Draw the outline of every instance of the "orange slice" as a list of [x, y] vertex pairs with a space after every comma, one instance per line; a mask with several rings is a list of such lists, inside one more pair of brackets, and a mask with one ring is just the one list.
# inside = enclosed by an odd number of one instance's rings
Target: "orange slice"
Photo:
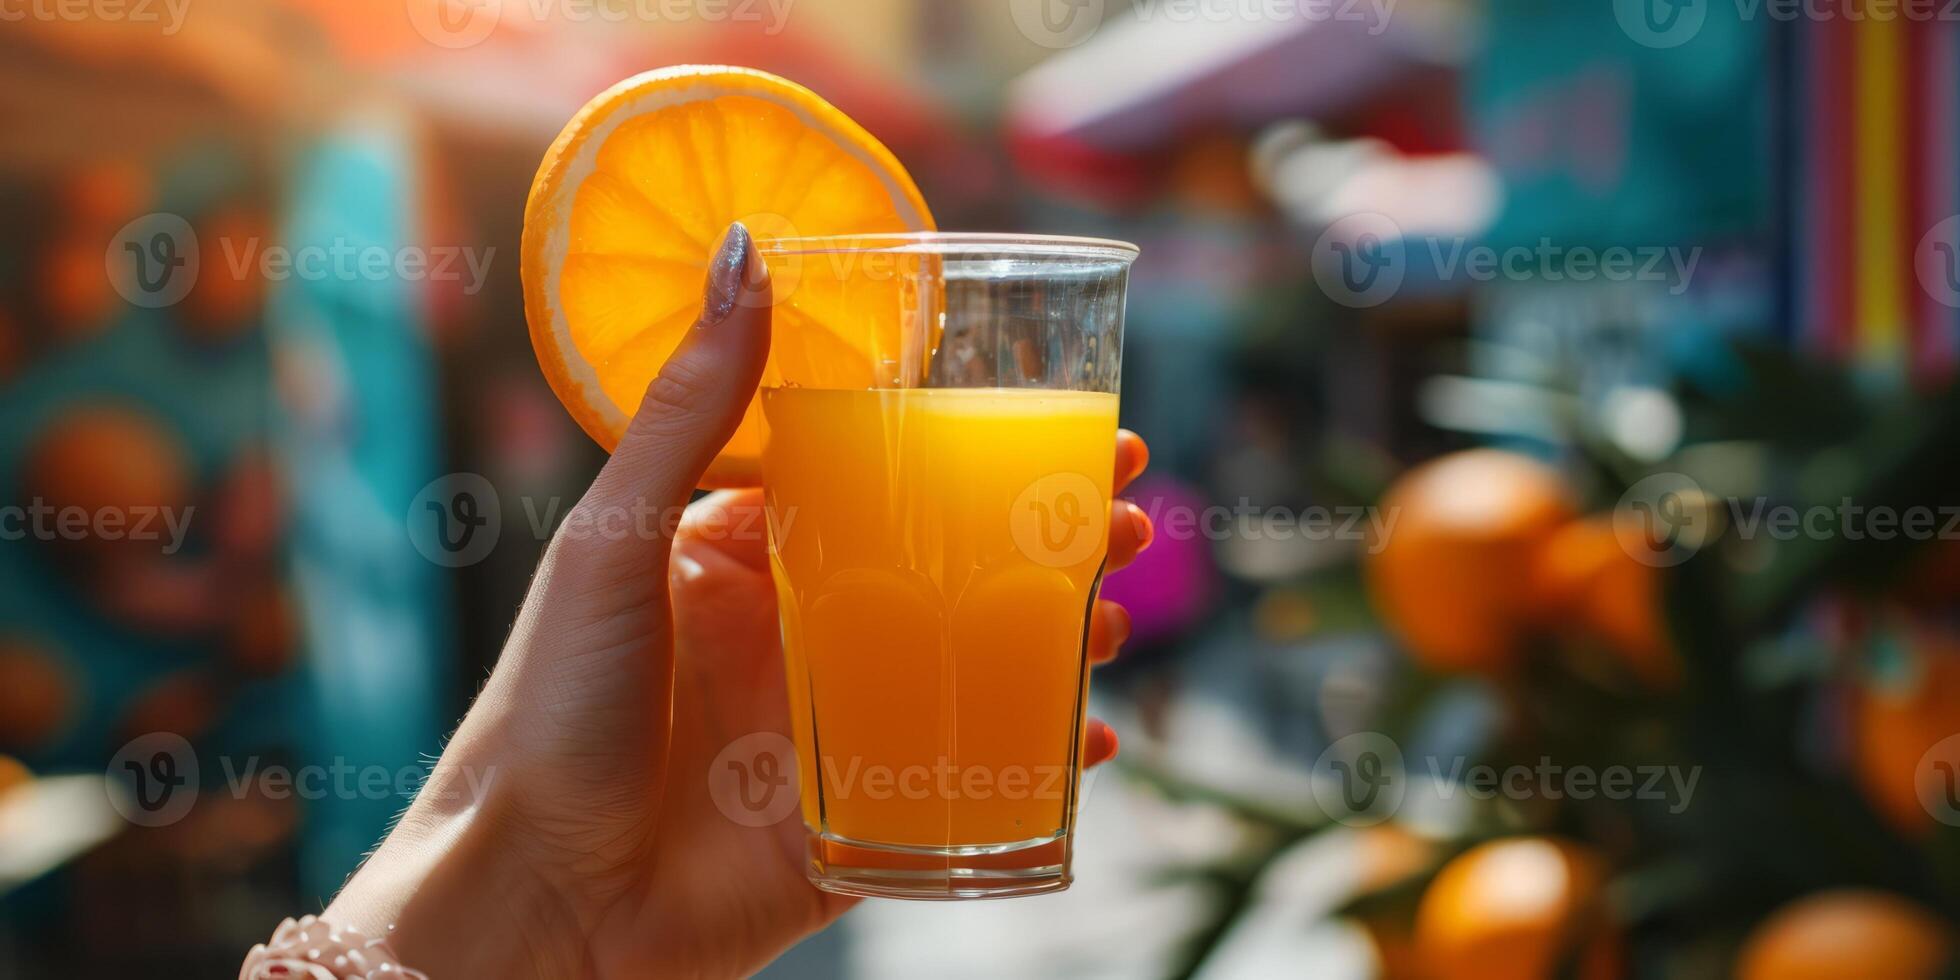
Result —
[[[533, 181], [525, 213], [521, 263], [526, 312], [537, 358], [554, 391], [589, 435], [609, 450], [616, 445], [647, 387], [698, 315], [708, 260], [728, 223], [743, 220], [755, 238], [884, 234], [933, 229], [930, 212], [911, 178], [887, 149], [856, 123], [804, 87], [758, 70], [721, 66], [675, 66], [629, 78], [594, 98], [573, 117], [550, 147]], [[784, 357], [834, 376], [870, 375], [869, 363], [888, 347], [884, 323], [868, 323], [862, 291], [807, 288], [788, 301], [779, 282], [768, 384]], [[703, 478], [703, 487], [757, 485], [762, 434], [759, 408], [752, 402], [744, 421]]]

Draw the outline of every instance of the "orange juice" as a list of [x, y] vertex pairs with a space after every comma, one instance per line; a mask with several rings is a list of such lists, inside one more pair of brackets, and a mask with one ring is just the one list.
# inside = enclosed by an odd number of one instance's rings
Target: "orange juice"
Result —
[[782, 387], [761, 394], [767, 433], [762, 460], [805, 820], [823, 839], [930, 853], [946, 849], [976, 854], [1005, 845], [1056, 840], [1064, 833], [1075, 794], [1085, 691], [1084, 633], [1106, 551], [1118, 397], [1109, 393], [1031, 389], [904, 389], [832, 390]]

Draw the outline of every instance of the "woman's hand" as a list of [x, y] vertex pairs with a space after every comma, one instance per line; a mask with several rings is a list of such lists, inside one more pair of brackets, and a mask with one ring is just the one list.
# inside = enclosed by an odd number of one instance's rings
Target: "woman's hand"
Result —
[[[723, 815], [710, 795], [709, 765], [727, 745], [753, 732], [789, 733], [784, 671], [758, 491], [724, 491], [686, 506], [695, 483], [737, 425], [760, 376], [769, 345], [769, 282], [742, 226], [731, 226], [711, 267], [702, 316], [655, 380], [617, 450], [547, 548], [498, 666], [403, 821], [331, 905], [324, 918], [377, 935], [395, 923], [393, 943], [403, 962], [438, 977], [736, 975], [755, 971], [802, 937], [834, 920], [853, 901], [819, 891], [804, 878], [804, 830], [796, 811], [770, 827], [748, 827]], [[1117, 502], [1108, 567], [1125, 565], [1149, 540], [1151, 528], [1139, 509]], [[1119, 606], [1098, 600], [1090, 628], [1090, 659], [1107, 662], [1128, 635], [1128, 616]], [[1118, 433], [1116, 489], [1142, 472], [1147, 454], [1141, 439]], [[1091, 765], [1115, 754], [1115, 735], [1100, 721], [1090, 720], [1084, 757]], [[629, 516], [682, 514], [678, 522]]]

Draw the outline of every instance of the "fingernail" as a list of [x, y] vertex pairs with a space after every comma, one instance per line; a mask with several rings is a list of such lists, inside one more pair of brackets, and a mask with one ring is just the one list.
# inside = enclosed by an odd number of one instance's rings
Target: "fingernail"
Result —
[[1118, 749], [1118, 739], [1113, 729], [1098, 719], [1091, 719], [1086, 727], [1084, 750], [1085, 763], [1092, 764], [1107, 760], [1115, 755]]
[[1142, 509], [1131, 505], [1130, 510], [1130, 519], [1140, 548], [1148, 545], [1154, 537], [1154, 528], [1149, 518]]
[[712, 325], [720, 322], [730, 314], [739, 300], [751, 244], [749, 232], [741, 222], [733, 222], [727, 229], [708, 268], [701, 321], [703, 325]]

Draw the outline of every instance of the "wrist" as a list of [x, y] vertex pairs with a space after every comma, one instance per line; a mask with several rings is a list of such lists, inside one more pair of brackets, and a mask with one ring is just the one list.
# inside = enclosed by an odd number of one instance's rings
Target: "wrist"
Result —
[[580, 928], [564, 896], [529, 864], [514, 825], [516, 818], [507, 777], [489, 757], [453, 743], [410, 808], [373, 855], [342, 889], [322, 917], [336, 926], [356, 928], [371, 936], [385, 936], [403, 964], [437, 977], [565, 976], [579, 974], [583, 952]]

